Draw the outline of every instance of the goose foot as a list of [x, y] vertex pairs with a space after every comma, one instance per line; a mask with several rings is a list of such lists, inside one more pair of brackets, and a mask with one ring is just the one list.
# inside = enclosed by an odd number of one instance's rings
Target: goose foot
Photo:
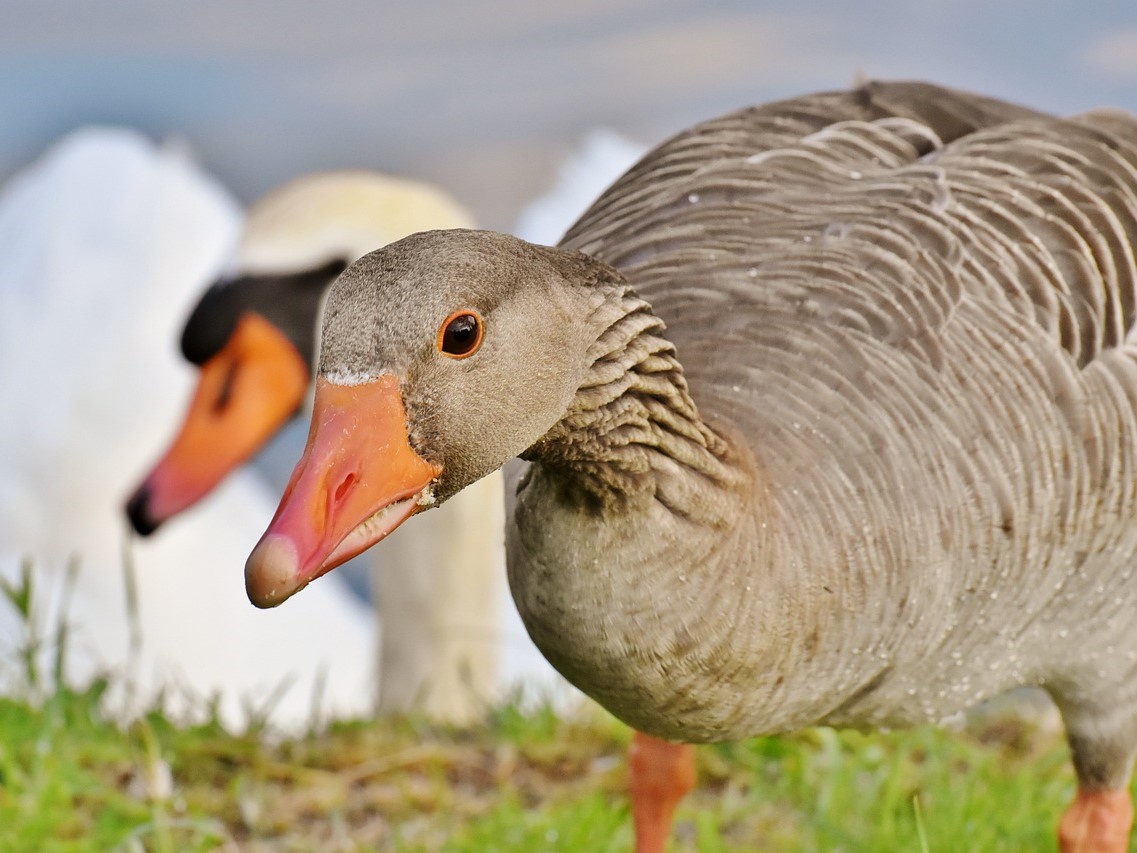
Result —
[[1130, 832], [1134, 813], [1132, 800], [1128, 789], [1079, 789], [1073, 802], [1066, 810], [1059, 825], [1059, 846], [1062, 853], [1121, 853], [1128, 850]]
[[636, 731], [629, 753], [629, 783], [636, 843], [635, 853], [663, 853], [667, 840], [670, 835], [673, 815], [678, 804], [695, 785], [696, 777], [693, 746], [689, 744], [674, 744]]

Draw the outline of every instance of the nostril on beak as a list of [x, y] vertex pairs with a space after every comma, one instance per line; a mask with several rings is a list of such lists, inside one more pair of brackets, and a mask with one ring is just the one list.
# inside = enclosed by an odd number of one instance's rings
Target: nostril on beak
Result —
[[333, 500], [335, 504], [339, 504], [344, 500], [354, 487], [355, 483], [358, 481], [354, 471], [345, 477], [336, 488], [333, 494]]

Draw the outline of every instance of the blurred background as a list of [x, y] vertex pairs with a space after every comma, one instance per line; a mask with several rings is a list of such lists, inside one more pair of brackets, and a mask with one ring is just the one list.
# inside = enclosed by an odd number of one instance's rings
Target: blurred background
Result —
[[509, 229], [522, 206], [549, 186], [557, 164], [588, 129], [602, 124], [648, 144], [700, 119], [743, 105], [852, 83], [856, 76], [923, 78], [1063, 113], [1104, 105], [1137, 108], [1137, 8], [1132, 1], [943, 0], [932, 3], [891, 0], [851, 3], [836, 0], [577, 0], [571, 3], [338, 0], [315, 4], [297, 0], [103, 0], [0, 0], [0, 179], [32, 159], [51, 141], [75, 126], [93, 122], [133, 125], [158, 138], [174, 135], [186, 139], [205, 165], [245, 203], [292, 176], [317, 169], [362, 166], [421, 177], [449, 189], [488, 228]]

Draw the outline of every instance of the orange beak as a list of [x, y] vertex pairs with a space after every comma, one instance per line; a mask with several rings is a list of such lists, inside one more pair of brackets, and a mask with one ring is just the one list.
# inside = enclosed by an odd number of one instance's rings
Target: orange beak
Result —
[[442, 468], [421, 458], [409, 445], [404, 405], [397, 378], [384, 374], [374, 380], [354, 386], [339, 386], [317, 379], [309, 440], [270, 526], [249, 557], [245, 568], [247, 596], [258, 607], [274, 607], [314, 580], [378, 542], [430, 501], [430, 487]]
[[290, 340], [267, 320], [254, 313], [243, 314], [227, 344], [201, 367], [198, 383], [182, 426], [171, 446], [127, 502], [127, 512], [137, 532], [147, 536], [164, 521], [193, 504], [210, 492], [227, 474], [247, 460], [265, 444], [301, 406], [310, 378], [309, 367]]

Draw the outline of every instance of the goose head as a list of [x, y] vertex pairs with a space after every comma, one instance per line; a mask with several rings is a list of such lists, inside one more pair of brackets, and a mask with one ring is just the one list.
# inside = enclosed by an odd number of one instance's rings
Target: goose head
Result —
[[127, 513], [135, 529], [144, 536], [209, 493], [227, 474], [250, 458], [300, 410], [311, 382], [311, 367], [316, 349], [315, 328], [321, 302], [329, 284], [354, 258], [424, 227], [468, 225], [468, 214], [441, 192], [427, 185], [368, 172], [333, 172], [306, 176], [272, 192], [251, 208], [229, 272], [208, 289], [190, 315], [181, 338], [182, 353], [198, 370], [196, 387], [176, 437], [127, 502]]
[[621, 277], [608, 266], [577, 252], [533, 245], [507, 235], [478, 231], [453, 230], [418, 233], [366, 256], [348, 268], [333, 285], [324, 310], [323, 341], [308, 443], [272, 522], [246, 564], [246, 588], [254, 605], [276, 606], [306, 584], [381, 540], [412, 514], [439, 503], [534, 446], [566, 414], [591, 364], [590, 349], [612, 322], [612, 295], [625, 290]]

